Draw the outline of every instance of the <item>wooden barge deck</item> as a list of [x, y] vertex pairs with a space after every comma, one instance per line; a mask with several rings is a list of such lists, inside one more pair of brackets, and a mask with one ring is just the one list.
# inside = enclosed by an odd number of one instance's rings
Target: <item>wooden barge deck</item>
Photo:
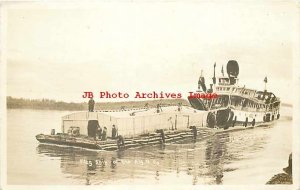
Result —
[[84, 148], [98, 150], [107, 150], [111, 151], [120, 149], [124, 149], [143, 146], [148, 145], [154, 145], [174, 142], [181, 141], [186, 139], [190, 139], [205, 138], [214, 134], [212, 130], [208, 128], [199, 127], [199, 128], [195, 127], [191, 127], [191, 129], [176, 131], [165, 131], [159, 130], [155, 133], [151, 133], [142, 135], [136, 137], [119, 139], [121, 138], [113, 139], [108, 137], [107, 140], [104, 141], [83, 135], [77, 136], [73, 136], [66, 134], [62, 133], [58, 133], [54, 135], [48, 135], [42, 134], [36, 135], [36, 139], [41, 143], [44, 143], [58, 145], [64, 145]]

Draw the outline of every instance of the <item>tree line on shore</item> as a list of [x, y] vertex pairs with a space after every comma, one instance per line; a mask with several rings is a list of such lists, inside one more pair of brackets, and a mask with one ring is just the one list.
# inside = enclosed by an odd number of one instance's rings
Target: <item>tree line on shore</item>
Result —
[[[34, 99], [16, 98], [9, 96], [7, 98], [7, 109], [32, 109], [55, 110], [88, 110], [88, 106], [87, 102], [76, 103], [72, 102], [66, 102], [53, 100], [44, 98], [42, 99]], [[159, 104], [164, 105], [177, 105], [180, 103], [187, 106], [189, 104], [186, 100], [182, 99], [163, 99], [159, 100], [138, 101], [116, 102], [97, 102], [95, 105], [95, 110], [116, 110], [124, 108], [124, 109], [131, 108], [141, 108], [148, 104], [148, 107], [155, 107]]]

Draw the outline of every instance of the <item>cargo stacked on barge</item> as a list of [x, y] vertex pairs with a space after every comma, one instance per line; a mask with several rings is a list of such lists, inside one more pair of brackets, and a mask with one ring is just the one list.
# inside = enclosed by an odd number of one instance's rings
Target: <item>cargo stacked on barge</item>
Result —
[[62, 118], [62, 122], [61, 133], [55, 134], [54, 130], [51, 135], [40, 134], [36, 136], [37, 140], [42, 143], [48, 143], [52, 144], [74, 146], [93, 149], [111, 150], [134, 147], [144, 145], [148, 145], [172, 142], [188, 138], [195, 139], [201, 132], [201, 136], [204, 137], [210, 134], [209, 128], [206, 127], [207, 112], [205, 111], [196, 110], [190, 107], [178, 105], [179, 106], [165, 106], [165, 107], [158, 105], [157, 108], [148, 109], [148, 108], [124, 110], [85, 112], [78, 112], [67, 115]]

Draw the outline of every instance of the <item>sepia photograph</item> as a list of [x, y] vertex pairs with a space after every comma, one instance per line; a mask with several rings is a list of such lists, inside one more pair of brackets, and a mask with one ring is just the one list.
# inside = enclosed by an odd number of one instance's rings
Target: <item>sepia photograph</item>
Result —
[[54, 1], [2, 1], [0, 5], [1, 14], [0, 69], [1, 75], [1, 189], [24, 189], [28, 188], [65, 189], [98, 188], [109, 189], [259, 189], [299, 189], [299, 112], [299, 91], [300, 83], [299, 66], [300, 26], [299, 1], [264, 0], [244, 1], [235, 0], [205, 1], [205, 0], [117, 1], [76, 1], [72, 2]]

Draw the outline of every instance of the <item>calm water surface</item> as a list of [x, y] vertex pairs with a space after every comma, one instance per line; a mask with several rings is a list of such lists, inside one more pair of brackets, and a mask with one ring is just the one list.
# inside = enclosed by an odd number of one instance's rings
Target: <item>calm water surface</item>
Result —
[[61, 117], [71, 112], [66, 111], [55, 111], [33, 110], [9, 109], [7, 115], [7, 165], [8, 173], [7, 177], [9, 185], [18, 184], [43, 185], [65, 185], [76, 184], [80, 185], [117, 184], [187, 184], [191, 185], [202, 184], [264, 184], [274, 175], [282, 172], [282, 168], [287, 166], [287, 159], [292, 150], [292, 121], [290, 117], [283, 117], [274, 125], [235, 132], [228, 132], [217, 135], [206, 140], [193, 143], [171, 144], [164, 146], [147, 147], [122, 151], [109, 152], [103, 151], [92, 151], [76, 148], [40, 145], [35, 138], [35, 134], [44, 133], [49, 134], [53, 128], [60, 132]]

